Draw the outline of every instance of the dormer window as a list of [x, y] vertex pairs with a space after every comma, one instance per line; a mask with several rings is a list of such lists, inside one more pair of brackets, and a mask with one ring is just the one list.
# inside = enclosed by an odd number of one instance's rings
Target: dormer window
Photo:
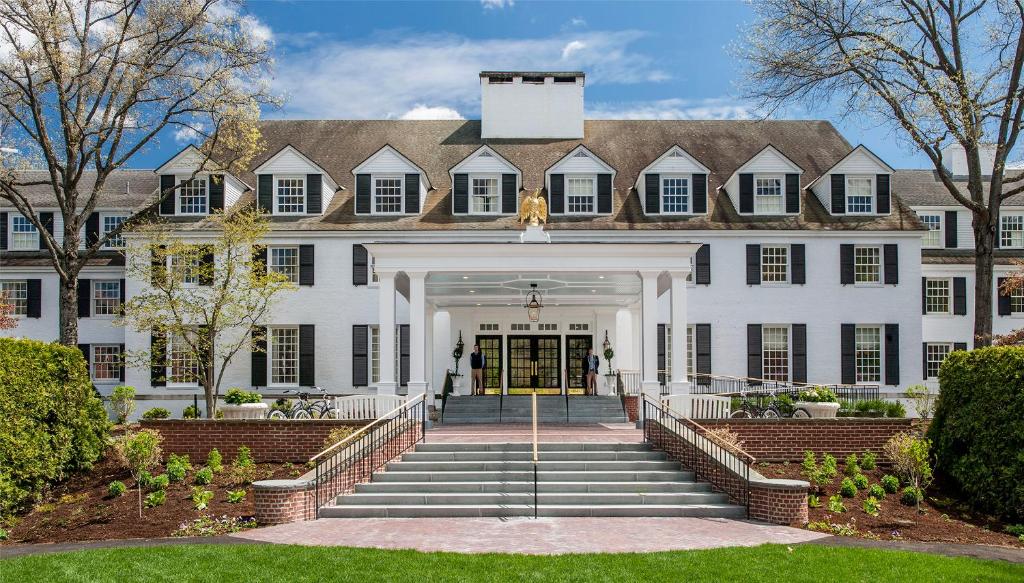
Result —
[[780, 175], [776, 176], [756, 176], [755, 183], [754, 212], [757, 214], [781, 214], [786, 212], [785, 203], [783, 195], [783, 176]]
[[374, 176], [373, 199], [373, 210], [374, 214], [401, 214], [403, 210], [404, 177], [400, 175], [393, 176]]
[[26, 217], [19, 215], [15, 215], [11, 217], [11, 239], [10, 250], [14, 251], [35, 250], [39, 250], [39, 237], [38, 232], [34, 224]]
[[596, 180], [594, 176], [577, 176], [567, 175], [565, 179], [566, 183], [566, 214], [592, 214], [595, 212], [596, 198]]
[[848, 214], [870, 214], [874, 213], [874, 200], [873, 185], [874, 179], [870, 176], [852, 176], [848, 175], [846, 178], [846, 206]]
[[501, 210], [500, 200], [499, 181], [498, 175], [487, 175], [475, 176], [471, 176], [471, 212], [475, 214], [498, 214]]
[[681, 214], [690, 212], [690, 201], [689, 176], [666, 175], [661, 177], [661, 209], [664, 214]]
[[304, 214], [306, 210], [305, 207], [305, 176], [277, 176], [275, 193], [274, 214]]
[[192, 179], [182, 180], [179, 190], [178, 202], [179, 206], [178, 210], [178, 214], [183, 215], [205, 215], [209, 211], [207, 181], [205, 177], [197, 177]]

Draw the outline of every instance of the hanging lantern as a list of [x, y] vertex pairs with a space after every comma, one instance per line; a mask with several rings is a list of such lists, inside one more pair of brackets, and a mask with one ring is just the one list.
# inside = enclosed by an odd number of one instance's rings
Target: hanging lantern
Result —
[[531, 291], [527, 293], [526, 302], [523, 307], [527, 309], [529, 322], [538, 322], [540, 318], [540, 312], [543, 307], [543, 301], [541, 293], [537, 289], [537, 284], [531, 284]]

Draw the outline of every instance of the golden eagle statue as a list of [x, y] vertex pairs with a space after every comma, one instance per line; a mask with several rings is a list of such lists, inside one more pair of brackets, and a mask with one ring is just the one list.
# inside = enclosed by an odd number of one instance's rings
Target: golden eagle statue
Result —
[[546, 225], [548, 213], [546, 200], [540, 196], [541, 189], [535, 189], [533, 193], [525, 197], [520, 207], [519, 216], [521, 224], [529, 220], [529, 225], [536, 227], [542, 220]]

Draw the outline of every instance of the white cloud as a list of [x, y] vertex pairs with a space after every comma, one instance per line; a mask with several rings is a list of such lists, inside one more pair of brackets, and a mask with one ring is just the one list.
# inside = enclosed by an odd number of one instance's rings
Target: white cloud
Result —
[[407, 120], [457, 120], [465, 118], [459, 112], [452, 108], [441, 106], [429, 106], [421, 104], [417, 105], [400, 116], [400, 119]]
[[757, 116], [754, 107], [749, 104], [724, 98], [716, 98], [697, 100], [672, 98], [661, 100], [611, 103], [596, 103], [586, 108], [586, 117], [590, 119], [644, 119], [667, 120], [686, 120], [691, 119], [720, 120], [752, 119]]
[[514, 0], [479, 0], [484, 9], [492, 10], [490, 9], [502, 9], [506, 7], [511, 7], [515, 4]]
[[582, 28], [587, 26], [587, 22], [584, 18], [580, 17], [574, 17], [569, 21], [568, 26]]
[[173, 135], [175, 141], [179, 144], [197, 143], [203, 139], [203, 137], [201, 133], [205, 131], [205, 125], [201, 123], [195, 123], [190, 126], [181, 125], [176, 128]]
[[562, 51], [562, 60], [568, 60], [572, 57], [573, 53], [584, 50], [586, 48], [586, 44], [582, 41], [577, 40], [573, 40], [565, 45]]

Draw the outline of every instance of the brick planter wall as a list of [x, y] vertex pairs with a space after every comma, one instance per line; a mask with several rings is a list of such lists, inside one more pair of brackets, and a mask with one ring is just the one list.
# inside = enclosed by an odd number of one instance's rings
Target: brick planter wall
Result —
[[629, 422], [636, 422], [638, 419], [638, 396], [625, 396], [624, 401], [625, 409]]
[[758, 480], [752, 479], [750, 486], [750, 503], [749, 510], [750, 518], [777, 524], [802, 527], [809, 519], [807, 498], [809, 485], [807, 482], [792, 480]]
[[346, 426], [361, 427], [369, 423], [358, 421], [319, 420], [222, 420], [145, 420], [141, 422], [141, 427], [156, 430], [163, 436], [163, 450], [165, 455], [170, 453], [187, 454], [193, 460], [205, 460], [210, 450], [217, 447], [226, 460], [232, 459], [239, 446], [248, 446], [257, 463], [274, 462], [306, 463], [309, 458], [323, 450], [324, 441], [333, 429]]

